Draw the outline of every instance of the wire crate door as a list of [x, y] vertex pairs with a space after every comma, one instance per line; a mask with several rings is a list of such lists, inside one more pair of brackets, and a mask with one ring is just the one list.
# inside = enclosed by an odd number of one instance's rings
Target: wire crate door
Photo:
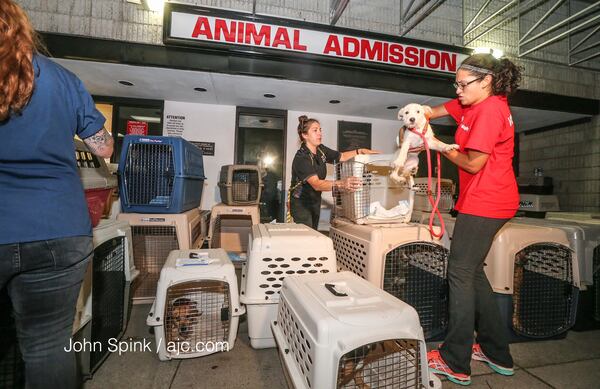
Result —
[[448, 324], [448, 283], [446, 274], [449, 251], [445, 248], [439, 245], [427, 242], [413, 242], [396, 247], [385, 256], [383, 283], [384, 290], [415, 308], [418, 314], [425, 338], [428, 339], [444, 333]]
[[133, 254], [135, 267], [141, 272], [132, 285], [134, 299], [144, 299], [156, 296], [156, 289], [161, 270], [170, 252], [179, 249], [179, 245], [175, 226], [132, 226]]
[[213, 280], [196, 280], [175, 284], [169, 287], [166, 294], [164, 331], [165, 335], [165, 344], [176, 348], [180, 354], [189, 354], [202, 352], [197, 345], [209, 343], [227, 342], [229, 338], [232, 314], [229, 283], [223, 281]]
[[101, 341], [102, 347], [93, 349], [90, 356], [90, 371], [93, 372], [108, 353], [109, 349], [108, 339], [118, 339], [123, 335], [124, 322], [126, 313], [125, 308], [126, 282], [124, 269], [126, 248], [126, 238], [122, 236], [113, 238], [103, 243], [94, 250], [92, 292], [92, 325], [91, 332], [92, 342]]
[[123, 178], [126, 189], [127, 202], [131, 205], [142, 205], [169, 206], [172, 196], [175, 173], [173, 150], [172, 146], [167, 144], [156, 144], [134, 143], [129, 145]]
[[577, 303], [578, 289], [573, 284], [573, 252], [567, 247], [553, 243], [538, 243], [526, 247], [517, 253], [515, 257], [514, 278], [513, 313], [512, 321], [514, 331], [520, 335], [536, 338], [552, 337], [568, 330], [574, 324]]
[[349, 389], [356, 388], [379, 388], [383, 389], [410, 388], [421, 388], [421, 371], [419, 342], [415, 340], [395, 339], [371, 343], [357, 348], [343, 355], [338, 364], [337, 388]]

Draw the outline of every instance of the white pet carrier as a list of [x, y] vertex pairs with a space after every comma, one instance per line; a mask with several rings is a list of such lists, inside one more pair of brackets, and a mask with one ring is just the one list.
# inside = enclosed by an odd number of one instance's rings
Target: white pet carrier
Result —
[[382, 223], [406, 223], [410, 221], [414, 198], [414, 192], [407, 189], [407, 187], [396, 183], [390, 179], [392, 155], [359, 155], [349, 160], [336, 165], [336, 178], [342, 180], [352, 176], [362, 179], [362, 187], [354, 192], [336, 190], [334, 197], [335, 208], [334, 213], [335, 217], [342, 217], [359, 224]]
[[132, 238], [130, 226], [127, 222], [110, 220], [102, 220], [93, 231], [94, 255], [81, 288], [77, 306], [76, 321], [79, 320], [79, 327], [74, 326], [74, 337], [79, 340], [84, 340], [100, 346], [77, 353], [82, 377], [88, 377], [96, 370], [109, 354], [109, 341], [121, 338], [126, 328], [130, 303], [130, 283], [139, 274], [133, 265], [132, 250]]
[[248, 313], [248, 330], [251, 346], [255, 348], [275, 347], [275, 342], [271, 333], [270, 324], [276, 317], [281, 285], [284, 278], [294, 274], [311, 274], [336, 272], [335, 254], [332, 241], [324, 235], [304, 225], [292, 223], [288, 224], [261, 224], [253, 226], [248, 251], [248, 260], [242, 271], [241, 302], [246, 305]]
[[[451, 241], [453, 234], [456, 221], [456, 218], [450, 214], [441, 212], [440, 214], [444, 222], [445, 234]], [[422, 211], [414, 210], [411, 216], [411, 222], [420, 224], [429, 225], [430, 216], [431, 212]], [[434, 222], [435, 232], [439, 233], [440, 221], [437, 214], [434, 217]]]
[[248, 239], [252, 225], [260, 224], [260, 213], [257, 205], [249, 206], [231, 206], [223, 204], [217, 204], [212, 207], [210, 220], [209, 233], [209, 247], [214, 248], [222, 248], [227, 251], [238, 252], [246, 252], [248, 245]]
[[545, 217], [548, 219], [561, 219], [575, 221], [600, 220], [600, 212], [564, 212], [547, 212]]
[[160, 272], [171, 250], [199, 248], [202, 244], [201, 223], [200, 211], [197, 207], [186, 212], [179, 214], [146, 214], [122, 213], [118, 215], [118, 220], [128, 221], [131, 226], [133, 246], [133, 256], [136, 268], [140, 271], [140, 275], [132, 285], [133, 298], [135, 303], [150, 303], [155, 297], [156, 287]]
[[574, 324], [580, 284], [578, 262], [565, 231], [561, 229], [531, 225], [526, 225], [507, 222], [496, 235], [485, 262], [484, 270], [500, 303], [502, 312], [507, 316], [507, 320], [516, 334], [531, 338], [548, 338], [565, 332]]
[[230, 205], [258, 205], [260, 199], [263, 185], [261, 171], [257, 165], [226, 165], [221, 168], [218, 186], [220, 190], [221, 201], [225, 204]]
[[[420, 177], [414, 179], [414, 185], [413, 190], [415, 191], [414, 206], [414, 211], [431, 211], [432, 207], [428, 195], [428, 177]], [[441, 212], [448, 212], [453, 208], [454, 204], [455, 185], [451, 179], [441, 179], [440, 184], [440, 188], [441, 194], [437, 209]], [[432, 178], [431, 183], [432, 200], [435, 202], [437, 198], [437, 178]]]
[[244, 309], [239, 303], [237, 283], [234, 267], [227, 254], [223, 249], [199, 250], [176, 250], [171, 252], [161, 272], [156, 295], [156, 299], [147, 318], [147, 325], [154, 327], [154, 331], [159, 359], [164, 360], [199, 357], [221, 351], [228, 351], [234, 347], [240, 315], [244, 314]]
[[330, 231], [337, 257], [338, 269], [351, 271], [392, 295], [414, 307], [418, 313], [427, 339], [433, 338], [444, 333], [448, 323], [448, 299], [446, 270], [449, 251], [449, 242], [445, 235], [440, 242], [432, 239], [427, 226], [419, 224], [361, 225], [346, 222], [336, 219]]
[[384, 292], [349, 272], [292, 277], [284, 279], [277, 319], [271, 324], [286, 376], [295, 389], [373, 388], [399, 389], [404, 388], [440, 388], [442, 383], [427, 369], [426, 346], [417, 314], [412, 307]]

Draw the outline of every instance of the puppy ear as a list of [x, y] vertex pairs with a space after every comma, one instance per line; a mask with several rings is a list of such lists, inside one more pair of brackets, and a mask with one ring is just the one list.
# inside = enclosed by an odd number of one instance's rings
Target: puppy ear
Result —
[[403, 141], [405, 129], [405, 126], [404, 126], [399, 129], [398, 141], [397, 143], [399, 148], [400, 145]]

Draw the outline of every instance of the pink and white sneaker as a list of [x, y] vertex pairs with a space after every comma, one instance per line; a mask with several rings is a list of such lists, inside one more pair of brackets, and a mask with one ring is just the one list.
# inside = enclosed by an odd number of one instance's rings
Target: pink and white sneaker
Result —
[[428, 365], [430, 370], [436, 374], [444, 375], [452, 382], [461, 385], [466, 386], [471, 384], [471, 380], [469, 375], [459, 373], [455, 373], [445, 362], [442, 358], [438, 350], [434, 350], [427, 353]]
[[514, 375], [514, 369], [501, 366], [491, 361], [483, 352], [479, 344], [473, 344], [472, 349], [472, 359], [474, 360], [481, 361], [487, 364], [491, 369], [500, 374], [506, 376], [510, 376]]

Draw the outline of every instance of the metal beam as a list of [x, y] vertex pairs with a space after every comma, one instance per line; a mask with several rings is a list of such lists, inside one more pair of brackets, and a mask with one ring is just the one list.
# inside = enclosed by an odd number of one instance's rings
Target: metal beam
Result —
[[586, 41], [599, 30], [600, 30], [600, 25], [599, 25], [582, 39], [571, 48], [571, 53], [578, 47]]
[[598, 42], [597, 42], [582, 48], [576, 51], [571, 52], [570, 55], [575, 55], [586, 51], [594, 47], [600, 46], [600, 41]]
[[256, 1], [258, 0], [253, 0], [252, 9], [252, 15], [255, 15], [256, 13]]
[[549, 15], [557, 9], [565, 0], [558, 0], [532, 27], [520, 38], [519, 43], [520, 43], [534, 30], [549, 17]]
[[572, 66], [582, 62], [584, 62], [594, 58], [600, 56], [600, 51], [587, 57], [576, 61], [568, 64], [570, 65], [568, 66]]
[[406, 12], [404, 20], [407, 21], [424, 8], [430, 1], [431, 0], [425, 0], [424, 2], [410, 12]]
[[424, 19], [435, 10], [438, 6], [442, 4], [445, 0], [438, 0], [436, 1], [428, 7], [420, 16], [409, 24], [409, 26], [404, 29], [400, 35], [400, 36], [404, 36], [405, 35], [410, 31]]
[[343, 13], [347, 6], [350, 0], [330, 0], [330, 25], [335, 25]]
[[487, 0], [478, 11], [463, 31], [463, 35], [467, 33], [465, 32], [468, 31], [470, 27], [474, 24], [476, 20], [491, 1], [492, 0]]
[[409, 12], [411, 8], [415, 1], [416, 0], [410, 0], [410, 1], [405, 11], [404, 12], [401, 8], [401, 14], [403, 15], [401, 19], [402, 23], [405, 20], [407, 20], [406, 16]]
[[587, 20], [584, 22], [560, 34], [559, 34], [552, 38], [520, 54], [519, 57], [521, 57], [539, 49], [557, 41], [560, 40], [571, 33], [581, 29], [600, 18], [600, 14], [592, 18]]
[[464, 34], [466, 34], [480, 27], [507, 9], [511, 7], [516, 4], [518, 0], [513, 0], [509, 2], [509, 3], [502, 7], [484, 20], [475, 26], [468, 30], [465, 30]]
[[576, 13], [561, 21], [557, 23], [553, 26], [539, 33], [527, 40], [523, 42], [518, 42], [525, 45], [559, 28], [573, 20], [583, 16], [590, 10], [600, 5], [600, 1], [597, 2]]

